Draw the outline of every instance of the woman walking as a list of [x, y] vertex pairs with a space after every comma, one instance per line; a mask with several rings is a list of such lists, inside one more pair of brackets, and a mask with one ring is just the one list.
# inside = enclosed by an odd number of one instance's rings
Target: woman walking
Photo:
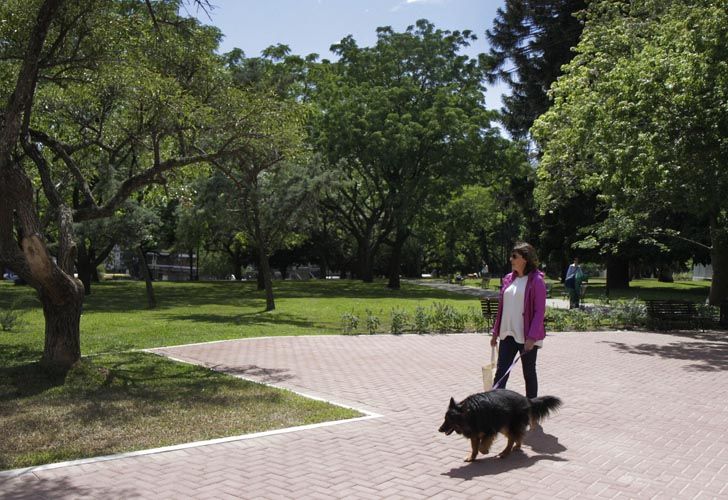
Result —
[[527, 398], [535, 398], [538, 394], [538, 383], [536, 369], [537, 351], [542, 345], [545, 335], [544, 320], [546, 301], [546, 287], [543, 274], [538, 268], [538, 259], [534, 247], [527, 243], [517, 243], [511, 253], [510, 260], [512, 271], [503, 278], [497, 315], [494, 325], [491, 346], [496, 346], [500, 337], [500, 345], [497, 368], [494, 384], [500, 381], [498, 388], [505, 388], [509, 377], [505, 373], [511, 365], [517, 353], [521, 352], [521, 361], [525, 382]]

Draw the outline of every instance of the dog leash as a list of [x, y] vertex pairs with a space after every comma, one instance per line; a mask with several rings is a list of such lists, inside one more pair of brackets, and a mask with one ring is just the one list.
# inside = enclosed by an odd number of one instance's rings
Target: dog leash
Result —
[[[521, 357], [521, 353], [519, 351], [514, 360], [503, 376], [493, 385], [491, 390], [493, 390], [499, 388], [501, 382], [505, 379]], [[527, 351], [526, 353], [530, 352], [531, 351]]]

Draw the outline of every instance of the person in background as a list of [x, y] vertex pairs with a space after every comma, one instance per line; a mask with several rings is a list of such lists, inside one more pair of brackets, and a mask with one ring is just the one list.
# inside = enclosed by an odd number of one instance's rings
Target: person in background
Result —
[[503, 278], [497, 315], [494, 325], [491, 346], [496, 346], [500, 338], [500, 344], [496, 374], [494, 378], [494, 385], [500, 381], [497, 388], [505, 388], [509, 377], [506, 373], [517, 353], [521, 352], [521, 360], [526, 389], [526, 398], [535, 398], [538, 394], [538, 384], [536, 368], [537, 350], [542, 347], [545, 334], [544, 320], [546, 304], [546, 286], [543, 273], [538, 269], [538, 260], [534, 246], [522, 242], [516, 244], [511, 253], [510, 260], [512, 271]]
[[580, 297], [581, 293], [581, 286], [583, 281], [584, 275], [579, 263], [578, 257], [575, 257], [573, 263], [567, 268], [566, 275], [564, 282], [564, 286], [568, 293], [570, 301], [570, 309], [579, 308]]

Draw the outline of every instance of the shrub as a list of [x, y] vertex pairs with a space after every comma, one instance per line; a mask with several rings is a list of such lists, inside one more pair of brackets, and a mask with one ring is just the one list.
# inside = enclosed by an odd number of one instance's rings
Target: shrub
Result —
[[554, 331], [582, 331], [603, 328], [628, 328], [645, 326], [647, 322], [645, 306], [637, 298], [626, 302], [613, 302], [611, 307], [605, 306], [598, 306], [585, 309], [574, 309], [570, 310], [550, 309], [547, 314], [549, 321], [547, 328]]
[[399, 309], [392, 309], [391, 314], [391, 321], [390, 332], [393, 334], [402, 334], [406, 328], [409, 321], [409, 316], [406, 311]]
[[366, 308], [365, 312], [366, 316], [365, 321], [366, 319], [366, 327], [369, 334], [375, 334], [380, 325], [380, 321], [379, 318], [373, 315], [372, 311]]
[[470, 308], [469, 311], [470, 322], [473, 326], [475, 332], [480, 333], [486, 333], [487, 327], [487, 322], [482, 313], [479, 309], [475, 308]]
[[461, 332], [465, 330], [467, 319], [467, 314], [460, 313], [451, 305], [438, 302], [432, 303], [432, 314], [430, 319], [430, 323], [434, 332]]
[[619, 302], [610, 310], [609, 315], [610, 319], [619, 324], [619, 326], [625, 327], [636, 326], [644, 326], [648, 323], [645, 304], [635, 298], [627, 302]]
[[425, 333], [429, 330], [430, 320], [429, 316], [425, 308], [421, 306], [417, 306], [415, 310], [413, 321], [413, 325], [415, 333]]
[[347, 312], [347, 313], [342, 314], [341, 318], [342, 322], [342, 329], [344, 334], [354, 334], [359, 324], [359, 317], [351, 313]]

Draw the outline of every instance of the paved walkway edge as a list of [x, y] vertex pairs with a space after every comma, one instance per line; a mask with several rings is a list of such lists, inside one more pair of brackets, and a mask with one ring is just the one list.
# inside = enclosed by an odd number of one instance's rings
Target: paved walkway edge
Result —
[[[382, 415], [358, 408], [286, 388], [261, 382], [254, 379], [238, 375], [230, 375], [235, 377], [247, 380], [259, 384], [273, 387], [279, 390], [289, 391], [309, 399], [321, 401], [337, 406], [354, 410], [364, 414], [364, 416], [347, 419], [330, 421], [241, 435], [187, 443], [123, 453], [89, 458], [0, 471], [0, 478], [10, 478], [19, 476], [23, 474], [108, 461], [163, 453], [211, 445], [257, 438], [343, 424], [381, 418]], [[202, 365], [185, 360], [164, 355], [146, 349], [142, 351], [162, 356], [173, 361], [198, 366]]]

